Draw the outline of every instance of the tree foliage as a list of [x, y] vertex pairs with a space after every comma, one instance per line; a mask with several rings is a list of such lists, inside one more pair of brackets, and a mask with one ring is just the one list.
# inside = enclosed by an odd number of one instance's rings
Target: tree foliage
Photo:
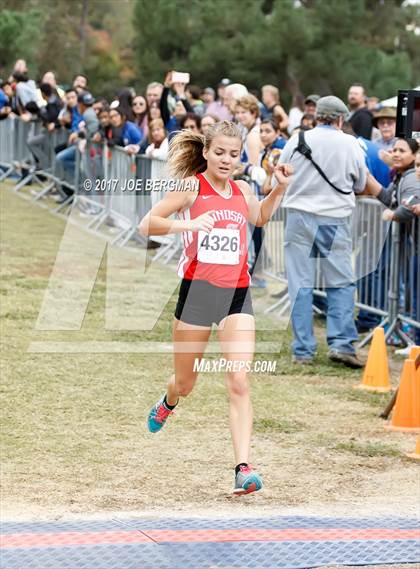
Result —
[[56, 71], [60, 82], [69, 84], [75, 72], [88, 73], [91, 89], [98, 95], [112, 96], [123, 85], [131, 84], [141, 89], [150, 81], [163, 80], [168, 70], [188, 71], [194, 84], [215, 86], [222, 77], [229, 77], [232, 81], [245, 83], [252, 90], [268, 83], [278, 85], [287, 98], [297, 91], [344, 96], [350, 82], [362, 82], [370, 93], [383, 97], [391, 96], [398, 88], [410, 87], [420, 82], [420, 5], [400, 0], [26, 0], [0, 0], [0, 76], [8, 76], [16, 58], [27, 58], [32, 76], [39, 76], [48, 69]]
[[258, 0], [196, 0], [191, 2], [164, 0], [136, 0], [134, 11], [136, 59], [141, 83], [163, 78], [166, 71], [174, 68], [191, 73], [193, 82], [203, 85], [214, 84], [224, 76], [255, 89], [266, 83], [273, 83], [292, 94], [297, 91], [344, 94], [350, 82], [363, 82], [370, 92], [382, 97], [388, 96], [399, 88], [411, 86], [420, 72], [415, 57], [420, 48], [419, 29], [414, 27], [419, 15], [419, 6], [406, 5], [397, 0]]
[[[17, 58], [26, 58], [32, 77], [40, 78], [45, 71], [52, 70], [56, 72], [59, 82], [65, 85], [70, 84], [74, 75], [80, 72], [86, 73], [89, 77], [90, 88], [96, 93], [111, 97], [125, 82], [134, 80], [134, 66], [132, 60], [133, 4], [131, 0], [0, 0], [0, 77], [8, 77]], [[82, 35], [82, 16], [84, 4], [87, 9], [86, 20], [83, 25]], [[85, 46], [81, 45], [84, 37]]]
[[31, 62], [35, 62], [37, 51], [39, 47], [43, 29], [42, 12], [36, 9], [32, 9], [27, 12], [21, 12], [5, 9], [0, 12], [0, 69], [4, 68], [15, 58], [17, 53], [19, 58], [26, 59]]

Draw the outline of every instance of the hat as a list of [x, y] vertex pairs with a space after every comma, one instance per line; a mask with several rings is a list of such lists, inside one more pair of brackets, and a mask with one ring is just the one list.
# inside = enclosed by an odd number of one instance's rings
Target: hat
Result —
[[310, 102], [315, 103], [315, 105], [320, 98], [320, 96], [316, 94], [311, 94], [306, 97], [304, 103], [306, 104]]
[[225, 87], [231, 84], [231, 83], [230, 79], [226, 78], [224, 78], [219, 82], [218, 86], [223, 86]]
[[377, 127], [378, 120], [381, 118], [390, 118], [396, 120], [397, 116], [397, 112], [396, 108], [390, 107], [383, 107], [374, 115], [373, 122], [374, 126]]
[[208, 94], [212, 94], [210, 95], [215, 96], [215, 92], [213, 88], [211, 87], [207, 87], [204, 89], [204, 93]]
[[339, 118], [337, 117], [348, 115], [349, 111], [347, 107], [343, 101], [335, 96], [331, 95], [329, 96], [322, 97], [317, 101], [316, 112], [316, 117], [323, 117], [327, 116], [333, 118]]
[[84, 92], [78, 95], [78, 102], [83, 104], [86, 106], [90, 106], [94, 104], [95, 103], [95, 99], [90, 92]]

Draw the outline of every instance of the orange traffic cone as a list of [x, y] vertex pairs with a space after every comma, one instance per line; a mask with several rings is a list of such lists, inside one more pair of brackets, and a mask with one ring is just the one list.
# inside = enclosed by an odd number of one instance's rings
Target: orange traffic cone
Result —
[[353, 387], [355, 388], [378, 392], [387, 392], [391, 390], [388, 361], [384, 330], [382, 327], [375, 328], [367, 362], [365, 368], [362, 383]]
[[420, 346], [416, 346], [412, 345], [410, 350], [409, 359], [416, 360], [417, 356], [420, 355]]
[[405, 360], [401, 377], [396, 400], [391, 421], [385, 428], [396, 431], [411, 432], [415, 432], [420, 431], [420, 367], [416, 368], [414, 360], [408, 358]]
[[420, 460], [420, 434], [417, 440], [415, 451], [412, 453], [406, 453], [406, 455], [407, 457], [415, 459]]

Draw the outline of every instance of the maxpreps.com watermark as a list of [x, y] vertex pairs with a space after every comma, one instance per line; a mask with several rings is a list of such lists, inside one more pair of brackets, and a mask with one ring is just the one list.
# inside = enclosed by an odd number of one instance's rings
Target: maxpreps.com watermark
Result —
[[257, 360], [253, 361], [247, 360], [228, 360], [224, 358], [221, 358], [217, 360], [212, 360], [204, 358], [195, 358], [193, 368], [193, 372], [204, 373], [239, 372], [244, 371], [248, 373], [275, 373], [277, 361], [275, 360]]
[[146, 179], [139, 178], [131, 179], [123, 179], [117, 178], [101, 179], [97, 178], [93, 180], [88, 178], [83, 181], [83, 189], [88, 192], [111, 193], [154, 192], [177, 191], [181, 192], [188, 191], [199, 192], [199, 179]]

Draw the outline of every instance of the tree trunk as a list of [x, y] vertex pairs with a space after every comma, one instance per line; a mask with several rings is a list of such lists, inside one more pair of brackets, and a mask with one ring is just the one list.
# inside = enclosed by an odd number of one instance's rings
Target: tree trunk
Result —
[[82, 9], [80, 21], [79, 35], [80, 37], [80, 58], [79, 67], [80, 71], [83, 71], [84, 65], [84, 61], [86, 53], [86, 27], [88, 7], [88, 0], [82, 0]]

